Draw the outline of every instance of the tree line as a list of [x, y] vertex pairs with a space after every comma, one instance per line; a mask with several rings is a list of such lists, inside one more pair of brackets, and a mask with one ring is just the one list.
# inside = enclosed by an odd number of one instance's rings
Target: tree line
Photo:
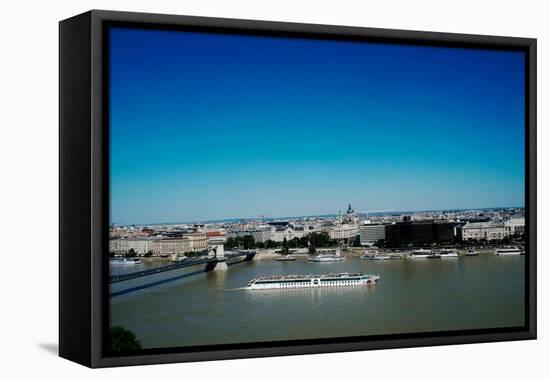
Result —
[[330, 239], [329, 233], [325, 231], [320, 232], [312, 232], [305, 236], [298, 238], [298, 237], [288, 240], [285, 237], [282, 242], [276, 242], [272, 240], [268, 240], [264, 242], [256, 242], [252, 235], [248, 235], [233, 237], [229, 237], [224, 244], [224, 249], [268, 249], [281, 248], [281, 254], [288, 254], [290, 249], [299, 248], [307, 248], [311, 251], [315, 252], [316, 248], [334, 247], [339, 243], [335, 240]]

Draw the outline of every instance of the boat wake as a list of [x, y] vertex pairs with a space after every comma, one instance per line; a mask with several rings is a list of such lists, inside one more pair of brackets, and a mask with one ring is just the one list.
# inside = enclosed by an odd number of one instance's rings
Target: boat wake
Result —
[[235, 288], [227, 288], [222, 291], [238, 291], [245, 290], [248, 288], [246, 287], [239, 287]]

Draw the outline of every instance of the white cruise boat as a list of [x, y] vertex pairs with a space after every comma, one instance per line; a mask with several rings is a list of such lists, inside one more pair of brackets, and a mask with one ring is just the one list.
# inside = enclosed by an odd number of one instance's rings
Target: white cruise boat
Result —
[[401, 256], [397, 255], [392, 255], [384, 254], [386, 255], [374, 254], [364, 254], [361, 258], [361, 259], [372, 260], [378, 260], [383, 261], [392, 260], [396, 260], [401, 259]]
[[297, 275], [275, 276], [262, 277], [251, 280], [248, 284], [246, 288], [251, 290], [274, 289], [295, 289], [306, 288], [329, 287], [351, 286], [370, 285], [374, 284], [379, 280], [379, 276], [362, 273], [340, 273], [338, 274], [304, 275]]
[[322, 254], [324, 255], [319, 255], [311, 257], [308, 258], [308, 261], [313, 262], [339, 262], [344, 261], [345, 257], [328, 254]]
[[111, 258], [110, 257], [109, 262], [111, 265], [133, 265], [140, 264], [142, 263], [140, 259], [136, 258]]
[[424, 249], [416, 249], [418, 250], [413, 250], [408, 256], [408, 258], [415, 259], [419, 259], [432, 258], [436, 255], [432, 250]]
[[171, 261], [174, 262], [179, 262], [187, 259], [188, 257], [184, 255], [174, 254], [171, 257]]
[[509, 247], [511, 246], [507, 247], [498, 249], [497, 248], [495, 254], [503, 256], [508, 255], [520, 255], [524, 254], [524, 250], [523, 248], [513, 247]]
[[451, 249], [441, 249], [438, 253], [441, 259], [442, 258], [448, 258], [459, 257], [458, 253], [455, 250]]
[[296, 257], [291, 255], [286, 255], [276, 258], [277, 261], [295, 261], [296, 259]]

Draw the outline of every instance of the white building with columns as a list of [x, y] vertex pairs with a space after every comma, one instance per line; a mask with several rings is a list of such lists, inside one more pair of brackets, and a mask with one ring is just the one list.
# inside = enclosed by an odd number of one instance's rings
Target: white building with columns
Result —
[[524, 216], [518, 216], [513, 216], [508, 220], [504, 224], [509, 228], [510, 234], [511, 235], [523, 235], [525, 232], [525, 220]]
[[346, 214], [344, 218], [340, 218], [340, 223], [330, 228], [329, 233], [330, 238], [335, 240], [342, 241], [349, 241], [354, 238], [358, 235], [359, 229], [355, 212], [351, 206], [351, 204], [349, 204]]
[[125, 254], [132, 250], [138, 255], [144, 255], [154, 249], [152, 243], [154, 239], [149, 238], [147, 239], [140, 239], [118, 238], [116, 239], [111, 239], [109, 242], [109, 252], [116, 254]]
[[510, 229], [504, 223], [496, 222], [474, 222], [465, 224], [461, 229], [461, 234], [462, 240], [500, 240], [506, 237], [510, 236]]
[[192, 233], [184, 234], [180, 237], [168, 238], [158, 238], [152, 241], [152, 249], [153, 255], [175, 255], [173, 254], [181, 255], [187, 252], [198, 252], [207, 250], [208, 246], [208, 239], [205, 232], [196, 232]]

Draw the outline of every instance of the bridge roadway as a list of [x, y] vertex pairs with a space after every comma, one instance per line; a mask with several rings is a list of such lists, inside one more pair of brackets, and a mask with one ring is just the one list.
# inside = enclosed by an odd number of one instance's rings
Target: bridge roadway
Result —
[[[229, 266], [246, 261], [250, 261], [255, 257], [256, 251], [235, 252], [231, 251], [225, 251], [225, 257], [206, 256], [200, 257], [193, 257], [167, 265], [155, 268], [148, 269], [131, 273], [115, 275], [109, 277], [109, 282], [111, 289], [111, 297], [142, 289], [200, 273], [213, 271], [218, 263], [224, 262]], [[195, 266], [205, 264], [204, 270], [182, 273], [177, 273], [178, 270]], [[150, 277], [144, 281], [145, 277]]]

